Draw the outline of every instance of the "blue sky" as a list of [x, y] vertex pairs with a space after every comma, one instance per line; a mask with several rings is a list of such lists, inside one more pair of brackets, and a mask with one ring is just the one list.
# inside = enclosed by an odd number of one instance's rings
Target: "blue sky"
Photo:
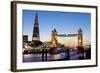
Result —
[[85, 39], [89, 40], [91, 36], [91, 31], [90, 33], [91, 29], [91, 14], [89, 13], [84, 13], [80, 12], [82, 13], [76, 12], [58, 12], [52, 11], [54, 12], [48, 11], [41, 11], [27, 10], [23, 10], [23, 35], [28, 35], [30, 41], [31, 39], [32, 41], [32, 37], [34, 22], [36, 12], [38, 15], [39, 26], [40, 36], [40, 40], [44, 41], [48, 41], [51, 40], [51, 30], [52, 32], [53, 28], [56, 28], [59, 34], [68, 34], [73, 33], [71, 34], [76, 33], [78, 32], [76, 31], [80, 28], [82, 28], [84, 37]]

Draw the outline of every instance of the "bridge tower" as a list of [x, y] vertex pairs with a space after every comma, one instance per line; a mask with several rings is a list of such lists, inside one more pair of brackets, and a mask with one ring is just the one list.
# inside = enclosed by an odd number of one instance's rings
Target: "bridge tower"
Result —
[[78, 30], [78, 46], [83, 47], [83, 32], [81, 28]]
[[52, 36], [51, 40], [52, 44], [52, 48], [56, 48], [58, 43], [57, 38], [57, 32], [55, 28], [54, 28], [52, 32]]

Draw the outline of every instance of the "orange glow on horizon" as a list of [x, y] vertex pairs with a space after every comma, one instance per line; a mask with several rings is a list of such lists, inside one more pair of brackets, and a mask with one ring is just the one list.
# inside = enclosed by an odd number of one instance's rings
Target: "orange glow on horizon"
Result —
[[[78, 41], [77, 37], [62, 37], [64, 38], [58, 37], [58, 42], [65, 45], [66, 46], [73, 47], [77, 47], [78, 45]], [[88, 39], [87, 42], [84, 38], [83, 40], [83, 46], [86, 45], [90, 44], [90, 41]]]

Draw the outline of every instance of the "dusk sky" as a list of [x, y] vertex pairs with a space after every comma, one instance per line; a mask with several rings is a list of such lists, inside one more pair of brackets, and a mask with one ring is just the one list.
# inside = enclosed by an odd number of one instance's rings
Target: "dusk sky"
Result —
[[[50, 41], [51, 39], [51, 32], [55, 27], [58, 32], [58, 34], [76, 34], [79, 28], [81, 28], [83, 31], [84, 39], [87, 39], [85, 40], [90, 41], [91, 35], [91, 14], [89, 13], [84, 13], [80, 12], [82, 13], [76, 12], [59, 12], [51, 11], [53, 12], [49, 11], [41, 11], [27, 10], [23, 10], [23, 35], [28, 35], [28, 38], [31, 42], [32, 38], [33, 29], [35, 16], [36, 12], [38, 15], [39, 26], [40, 38], [41, 41]], [[65, 37], [64, 39], [60, 38], [62, 42], [65, 42], [65, 39], [68, 41]], [[74, 41], [71, 39], [77, 39], [75, 38], [70, 38], [70, 40]]]

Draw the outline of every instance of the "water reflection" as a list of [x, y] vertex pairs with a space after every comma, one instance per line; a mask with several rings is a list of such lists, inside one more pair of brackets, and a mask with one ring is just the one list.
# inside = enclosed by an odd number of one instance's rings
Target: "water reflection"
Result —
[[60, 58], [60, 54], [52, 54], [51, 56], [51, 60], [59, 60]]
[[[67, 60], [73, 60], [86, 59], [90, 59], [90, 55], [92, 54], [86, 52], [90, 52], [88, 51], [87, 51], [83, 53], [78, 53], [77, 49], [71, 49], [67, 52], [66, 52], [61, 49], [59, 49], [60, 53], [52, 54], [48, 52], [47, 53], [47, 54], [43, 56], [42, 53], [38, 54], [24, 54], [23, 57], [23, 62], [36, 62], [47, 61], [51, 61], [58, 60], [56, 61]], [[43, 58], [44, 58], [44, 59], [43, 60]]]

